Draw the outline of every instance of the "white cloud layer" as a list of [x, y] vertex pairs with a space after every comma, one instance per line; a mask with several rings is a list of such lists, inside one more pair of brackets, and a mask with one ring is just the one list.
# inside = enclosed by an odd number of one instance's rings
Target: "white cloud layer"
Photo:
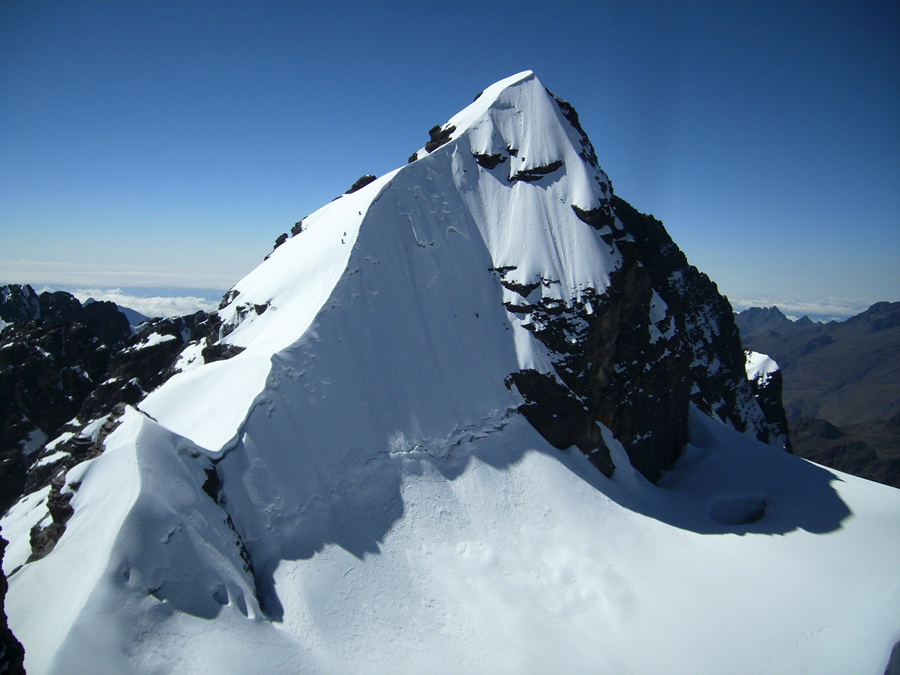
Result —
[[811, 298], [799, 296], [745, 296], [741, 297], [728, 297], [735, 312], [742, 311], [750, 307], [768, 307], [777, 306], [787, 317], [795, 319], [806, 315], [815, 320], [843, 320], [856, 315], [864, 311], [874, 303], [868, 300], [830, 297], [826, 298]]
[[[146, 297], [123, 293], [120, 288], [181, 286], [196, 289], [226, 289], [231, 287], [241, 275], [221, 270], [191, 270], [115, 265], [21, 261], [0, 261], [0, 283], [28, 283], [37, 289], [38, 285], [80, 287], [73, 294], [84, 302], [89, 296], [97, 300], [108, 300], [150, 316], [176, 316], [194, 312], [200, 309], [207, 311], [215, 308], [218, 303], [198, 296], [162, 296]], [[776, 307], [793, 319], [808, 315], [815, 320], [843, 320], [863, 311], [874, 303], [869, 300], [833, 297], [817, 298], [789, 295], [741, 295], [728, 297], [734, 310], [741, 311], [750, 307]]]
[[167, 268], [144, 266], [46, 262], [20, 260], [16, 261], [0, 261], [0, 283], [42, 284], [49, 285], [70, 285], [90, 287], [150, 287], [173, 286], [216, 289], [229, 288], [244, 275], [233, 270], [220, 270], [184, 268]]
[[210, 312], [218, 307], [218, 302], [192, 296], [164, 297], [166, 296], [142, 297], [123, 293], [120, 289], [110, 289], [87, 288], [70, 291], [82, 303], [92, 297], [95, 301], [111, 301], [118, 305], [132, 309], [149, 317], [170, 317], [191, 314], [199, 310]]

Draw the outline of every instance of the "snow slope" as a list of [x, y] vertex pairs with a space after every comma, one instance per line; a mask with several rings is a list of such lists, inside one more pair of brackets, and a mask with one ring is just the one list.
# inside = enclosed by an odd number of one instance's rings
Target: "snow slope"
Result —
[[[240, 355], [178, 374], [126, 415], [82, 478], [66, 533], [48, 557], [25, 566], [11, 578], [7, 606], [11, 626], [25, 646], [28, 673], [411, 673], [415, 672], [880, 673], [900, 632], [900, 537], [900, 492], [832, 472], [758, 443], [694, 411], [686, 454], [657, 488], [630, 468], [624, 451], [605, 430], [619, 468], [608, 480], [576, 450], [552, 448], [516, 411], [522, 400], [505, 378], [522, 367], [553, 373], [547, 350], [503, 304], [521, 296], [498, 282], [498, 267], [509, 285], [534, 286], [528, 295], [572, 303], [587, 289], [606, 289], [620, 253], [572, 211], [594, 209], [607, 194], [608, 179], [579, 156], [580, 139], [538, 79], [529, 71], [495, 84], [444, 126], [452, 140], [304, 220], [304, 228], [240, 283], [221, 313], [228, 331], [222, 342], [246, 348]], [[506, 157], [491, 169], [474, 155]]]
[[780, 370], [778, 364], [768, 355], [748, 350], [746, 353], [746, 372], [749, 380], [758, 380], [762, 385], [770, 378], [771, 374]]

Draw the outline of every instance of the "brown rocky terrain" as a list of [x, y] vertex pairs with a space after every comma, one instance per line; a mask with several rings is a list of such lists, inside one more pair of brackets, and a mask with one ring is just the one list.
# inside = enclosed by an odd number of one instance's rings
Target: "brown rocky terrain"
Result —
[[784, 381], [784, 406], [787, 413], [794, 452], [800, 456], [839, 470], [900, 488], [900, 321], [900, 303], [882, 302], [843, 322], [814, 323], [805, 318], [793, 323], [776, 308], [752, 308], [735, 315], [745, 347], [767, 354], [779, 363]]

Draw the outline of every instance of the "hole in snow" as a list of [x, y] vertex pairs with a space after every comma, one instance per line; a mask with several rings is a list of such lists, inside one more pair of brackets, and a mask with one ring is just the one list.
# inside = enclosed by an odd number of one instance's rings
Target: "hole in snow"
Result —
[[712, 504], [710, 510], [710, 517], [715, 521], [724, 525], [748, 525], [759, 521], [764, 517], [767, 504], [765, 496], [755, 495], [734, 495], [717, 499]]
[[224, 585], [218, 584], [213, 587], [211, 591], [211, 595], [214, 601], [223, 606], [228, 603], [228, 596], [227, 591]]
[[235, 599], [236, 604], [239, 610], [245, 617], [249, 617], [248, 611], [247, 607], [246, 602], [242, 593], [238, 593]]

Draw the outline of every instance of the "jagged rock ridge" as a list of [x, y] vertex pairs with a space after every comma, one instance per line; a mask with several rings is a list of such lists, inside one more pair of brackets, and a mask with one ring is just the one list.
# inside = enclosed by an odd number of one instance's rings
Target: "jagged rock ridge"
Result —
[[[99, 445], [89, 452], [81, 432], [88, 424], [115, 413], [120, 416], [122, 404], [134, 405], [178, 371], [231, 356], [236, 350], [213, 344], [219, 337], [217, 319], [203, 312], [183, 317], [149, 320], [133, 333], [126, 317], [112, 302], [89, 302], [83, 305], [73, 295], [61, 291], [36, 294], [30, 286], [13, 284], [0, 287], [0, 314], [5, 324], [0, 330], [0, 441], [2, 445], [0, 509], [4, 511], [18, 498], [50, 484], [55, 476], [100, 453]], [[42, 461], [52, 455], [57, 459], [51, 463]]]

